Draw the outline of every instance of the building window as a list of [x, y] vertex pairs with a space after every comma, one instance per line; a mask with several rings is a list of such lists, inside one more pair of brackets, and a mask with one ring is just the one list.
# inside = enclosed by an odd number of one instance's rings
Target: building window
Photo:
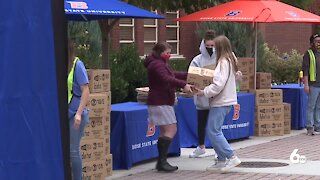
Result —
[[[151, 53], [153, 47], [158, 41], [158, 20], [156, 19], [144, 19], [144, 54], [146, 55]], [[154, 13], [157, 13], [157, 11], [154, 11]]]
[[167, 43], [168, 43], [172, 46], [171, 53], [173, 55], [179, 55], [179, 21], [176, 21], [177, 18], [179, 18], [179, 11], [174, 11], [176, 12], [166, 12], [166, 27]]
[[134, 28], [134, 19], [127, 19], [123, 18], [125, 19], [120, 19], [119, 25], [120, 27], [120, 45], [121, 47], [128, 44], [131, 44], [135, 42], [135, 38], [134, 33], [135, 35]]

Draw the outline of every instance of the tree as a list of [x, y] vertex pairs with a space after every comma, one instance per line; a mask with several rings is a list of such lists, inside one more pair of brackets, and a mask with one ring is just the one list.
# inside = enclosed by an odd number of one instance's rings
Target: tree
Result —
[[[164, 12], [168, 10], [173, 11], [181, 10], [181, 9], [188, 13], [190, 13], [206, 8], [216, 5], [218, 4], [216, 3], [221, 3], [228, 2], [225, 0], [196, 0], [198, 1], [190, 0], [174, 0], [176, 1], [168, 0], [123, 0], [123, 1], [136, 6], [142, 8], [149, 10], [153, 10], [158, 9], [162, 12]], [[109, 58], [108, 60], [109, 48], [110, 32], [113, 26], [117, 23], [119, 19], [105, 19], [103, 20], [99, 20], [99, 25], [101, 30], [102, 42], [102, 67], [108, 69], [109, 67]]]

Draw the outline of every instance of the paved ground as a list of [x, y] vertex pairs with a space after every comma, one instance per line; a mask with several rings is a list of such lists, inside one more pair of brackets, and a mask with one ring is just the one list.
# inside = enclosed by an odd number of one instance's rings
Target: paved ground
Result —
[[[187, 155], [195, 149], [193, 148], [183, 148], [180, 157], [170, 158], [168, 159], [171, 164], [179, 166], [179, 171], [172, 173], [160, 173], [155, 170], [154, 171], [155, 161], [137, 165], [129, 170], [118, 170], [113, 172], [113, 176], [106, 178], [109, 179], [122, 179], [126, 180], [143, 179], [159, 179], [164, 180], [185, 179], [183, 180], [196, 179], [204, 180], [211, 179], [238, 180], [247, 179], [257, 179], [261, 180], [274, 179], [279, 180], [286, 179], [294, 179], [301, 180], [305, 179], [312, 180], [320, 180], [320, 136], [305, 136], [305, 130], [298, 131], [292, 131], [292, 134], [284, 136], [270, 137], [251, 137], [247, 139], [239, 141], [235, 141], [231, 143], [240, 159], [246, 163], [257, 161], [260, 162], [264, 162], [287, 163], [287, 166], [280, 167], [258, 168], [252, 167], [248, 168], [242, 167], [237, 167], [226, 173], [214, 172], [205, 171], [206, 167], [210, 166], [212, 163], [213, 156], [209, 156], [202, 158], [190, 159]], [[297, 155], [298, 154], [306, 157], [306, 163], [292, 163], [290, 160], [290, 156], [294, 149], [298, 149]], [[207, 149], [207, 153], [212, 155], [215, 152], [211, 149]]]

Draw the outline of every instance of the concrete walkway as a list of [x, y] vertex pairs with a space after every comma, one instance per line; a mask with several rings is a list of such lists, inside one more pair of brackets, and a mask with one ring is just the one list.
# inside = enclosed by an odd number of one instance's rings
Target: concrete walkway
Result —
[[[202, 158], [189, 158], [188, 156], [195, 148], [181, 148], [181, 157], [168, 158], [170, 163], [179, 167], [179, 171], [172, 173], [160, 173], [154, 170], [155, 164], [155, 160], [153, 161], [137, 165], [129, 170], [117, 170], [113, 171], [113, 176], [106, 178], [109, 179], [183, 179], [230, 179], [231, 180], [246, 179], [316, 179], [320, 180], [320, 136], [309, 136], [305, 135], [306, 130], [293, 130], [289, 135], [269, 137], [249, 137], [251, 138], [231, 142], [232, 147], [235, 149], [238, 156], [243, 162], [248, 163], [253, 161], [287, 163], [288, 166], [267, 168], [239, 167], [234, 168], [226, 173], [208, 171], [204, 170], [213, 163], [213, 149], [207, 149], [207, 156]], [[298, 149], [297, 154], [304, 156], [301, 163], [292, 163], [290, 160], [290, 156], [295, 149]], [[306, 158], [306, 162], [302, 161]]]

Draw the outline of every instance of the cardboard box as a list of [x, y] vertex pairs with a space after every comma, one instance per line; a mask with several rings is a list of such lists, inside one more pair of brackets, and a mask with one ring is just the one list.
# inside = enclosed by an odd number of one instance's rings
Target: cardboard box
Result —
[[281, 89], [257, 89], [256, 91], [255, 89], [256, 99], [256, 106], [265, 105], [282, 105], [283, 103], [283, 93]]
[[241, 71], [243, 75], [243, 77], [241, 77], [245, 80], [244, 82], [240, 82], [240, 91], [247, 91], [251, 89], [254, 89], [254, 82], [255, 64], [255, 59], [253, 58], [249, 58], [243, 57], [245, 58], [238, 58], [238, 67], [239, 71]]
[[[103, 160], [97, 160], [93, 161], [83, 162], [82, 173], [82, 179], [85, 180], [105, 180], [105, 179], [107, 176], [108, 172], [110, 172], [110, 167], [108, 166], [107, 168], [106, 158], [101, 159]], [[111, 169], [112, 171], [112, 168]]]
[[104, 140], [105, 148], [105, 154], [110, 154], [110, 134], [109, 134], [107, 135], [106, 135], [104, 139], [102, 140]]
[[83, 139], [88, 139], [105, 138], [106, 135], [110, 134], [110, 115], [103, 117], [91, 117], [88, 124], [85, 128], [84, 130], [84, 134]]
[[112, 162], [113, 164], [112, 159], [112, 154], [108, 154], [106, 157], [106, 162], [105, 160], [106, 164], [106, 175], [107, 177], [112, 175], [112, 166], [113, 168]]
[[110, 91], [110, 70], [108, 69], [88, 69], [87, 71], [89, 82], [89, 87], [90, 93], [93, 93], [106, 92]]
[[187, 81], [187, 83], [194, 85], [198, 88], [200, 89], [204, 89], [204, 88], [212, 83], [213, 79], [214, 70], [202, 68], [196, 67], [189, 67]]
[[83, 139], [82, 141], [81, 139], [80, 147], [81, 155], [83, 162], [89, 161], [98, 160], [104, 159], [107, 154], [106, 152], [106, 148], [107, 148], [104, 142], [104, 139], [86, 139], [88, 140]]
[[283, 121], [284, 117], [284, 106], [282, 105], [275, 105], [271, 106], [256, 106], [255, 116], [256, 121]]
[[284, 134], [290, 134], [291, 132], [291, 119], [284, 119]]
[[284, 133], [284, 122], [283, 120], [281, 121], [256, 121], [255, 124], [255, 135], [258, 136], [266, 136], [283, 135]]
[[284, 107], [284, 119], [290, 119], [291, 121], [291, 104], [287, 103], [283, 103]]
[[109, 113], [110, 115], [111, 105], [111, 93], [109, 92], [105, 92], [107, 93], [96, 93], [90, 94], [89, 99], [87, 106], [89, 110], [89, 117], [103, 117], [108, 115]]
[[257, 72], [256, 77], [256, 88], [259, 89], [271, 89], [272, 76], [271, 73], [261, 72]]

